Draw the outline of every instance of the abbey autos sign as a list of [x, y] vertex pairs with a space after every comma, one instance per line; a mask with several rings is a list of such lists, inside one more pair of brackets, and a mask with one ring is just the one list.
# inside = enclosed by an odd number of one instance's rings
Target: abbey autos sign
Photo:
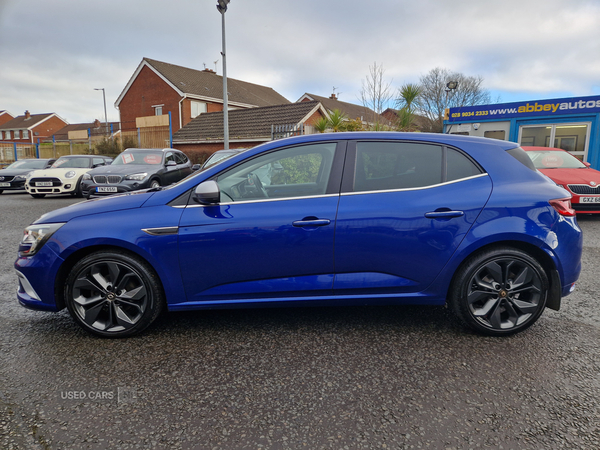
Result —
[[534, 116], [555, 116], [569, 114], [579, 114], [600, 113], [600, 96], [589, 96], [572, 98], [542, 100], [489, 105], [484, 105], [455, 108], [450, 109], [448, 115], [445, 119], [450, 122], [455, 122], [477, 120], [486, 120], [503, 119]]

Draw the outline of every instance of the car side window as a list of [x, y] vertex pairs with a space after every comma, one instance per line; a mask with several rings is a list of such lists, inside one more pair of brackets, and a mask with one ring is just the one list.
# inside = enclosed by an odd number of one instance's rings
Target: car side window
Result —
[[92, 163], [94, 167], [107, 164], [104, 158], [93, 158], [93, 159]]
[[165, 158], [165, 163], [168, 163], [170, 161], [176, 162], [176, 160], [173, 152], [167, 152]]
[[221, 191], [221, 202], [227, 202], [275, 198], [300, 197], [326, 194], [327, 187], [337, 144], [329, 142], [309, 145], [305, 145], [287, 148], [258, 156], [232, 168], [217, 177], [217, 182]]
[[176, 160], [177, 164], [186, 164], [188, 161], [188, 159], [186, 155], [182, 153], [175, 153]]
[[482, 170], [470, 159], [465, 155], [454, 149], [446, 148], [446, 161], [447, 169], [446, 181], [453, 181], [481, 174]]
[[354, 185], [354, 192], [416, 188], [438, 184], [442, 182], [443, 173], [442, 172], [443, 150], [441, 146], [428, 144], [399, 142], [358, 142], [356, 149], [356, 165]]

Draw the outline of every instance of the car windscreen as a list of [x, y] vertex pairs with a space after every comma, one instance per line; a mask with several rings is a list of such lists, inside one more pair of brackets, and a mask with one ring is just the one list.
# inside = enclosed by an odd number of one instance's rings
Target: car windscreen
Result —
[[530, 151], [526, 152], [534, 164], [537, 169], [553, 169], [558, 168], [562, 169], [569, 168], [587, 168], [581, 161], [569, 153], [560, 151], [544, 151]]
[[89, 168], [91, 159], [86, 157], [72, 157], [64, 158], [66, 157], [61, 157], [50, 167], [55, 168]]
[[7, 169], [43, 169], [48, 161], [46, 160], [22, 160], [20, 161], [16, 161], [8, 166]]
[[163, 158], [163, 153], [155, 151], [137, 151], [133, 152], [124, 152], [118, 155], [113, 161], [111, 165], [158, 165], [162, 164]]

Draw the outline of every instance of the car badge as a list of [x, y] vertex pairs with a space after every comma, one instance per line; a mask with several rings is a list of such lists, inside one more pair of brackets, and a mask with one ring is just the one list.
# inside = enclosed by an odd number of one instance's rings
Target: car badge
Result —
[[0, 181], [4, 181], [5, 178], [2, 176], [0, 176]]
[[593, 181], [591, 181], [590, 184], [592, 186], [596, 186], [597, 183]]

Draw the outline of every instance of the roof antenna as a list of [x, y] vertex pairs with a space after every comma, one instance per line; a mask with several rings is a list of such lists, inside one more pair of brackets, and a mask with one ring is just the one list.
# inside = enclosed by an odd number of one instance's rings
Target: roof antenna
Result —
[[205, 71], [206, 69], [206, 63], [203, 63], [204, 69]]

